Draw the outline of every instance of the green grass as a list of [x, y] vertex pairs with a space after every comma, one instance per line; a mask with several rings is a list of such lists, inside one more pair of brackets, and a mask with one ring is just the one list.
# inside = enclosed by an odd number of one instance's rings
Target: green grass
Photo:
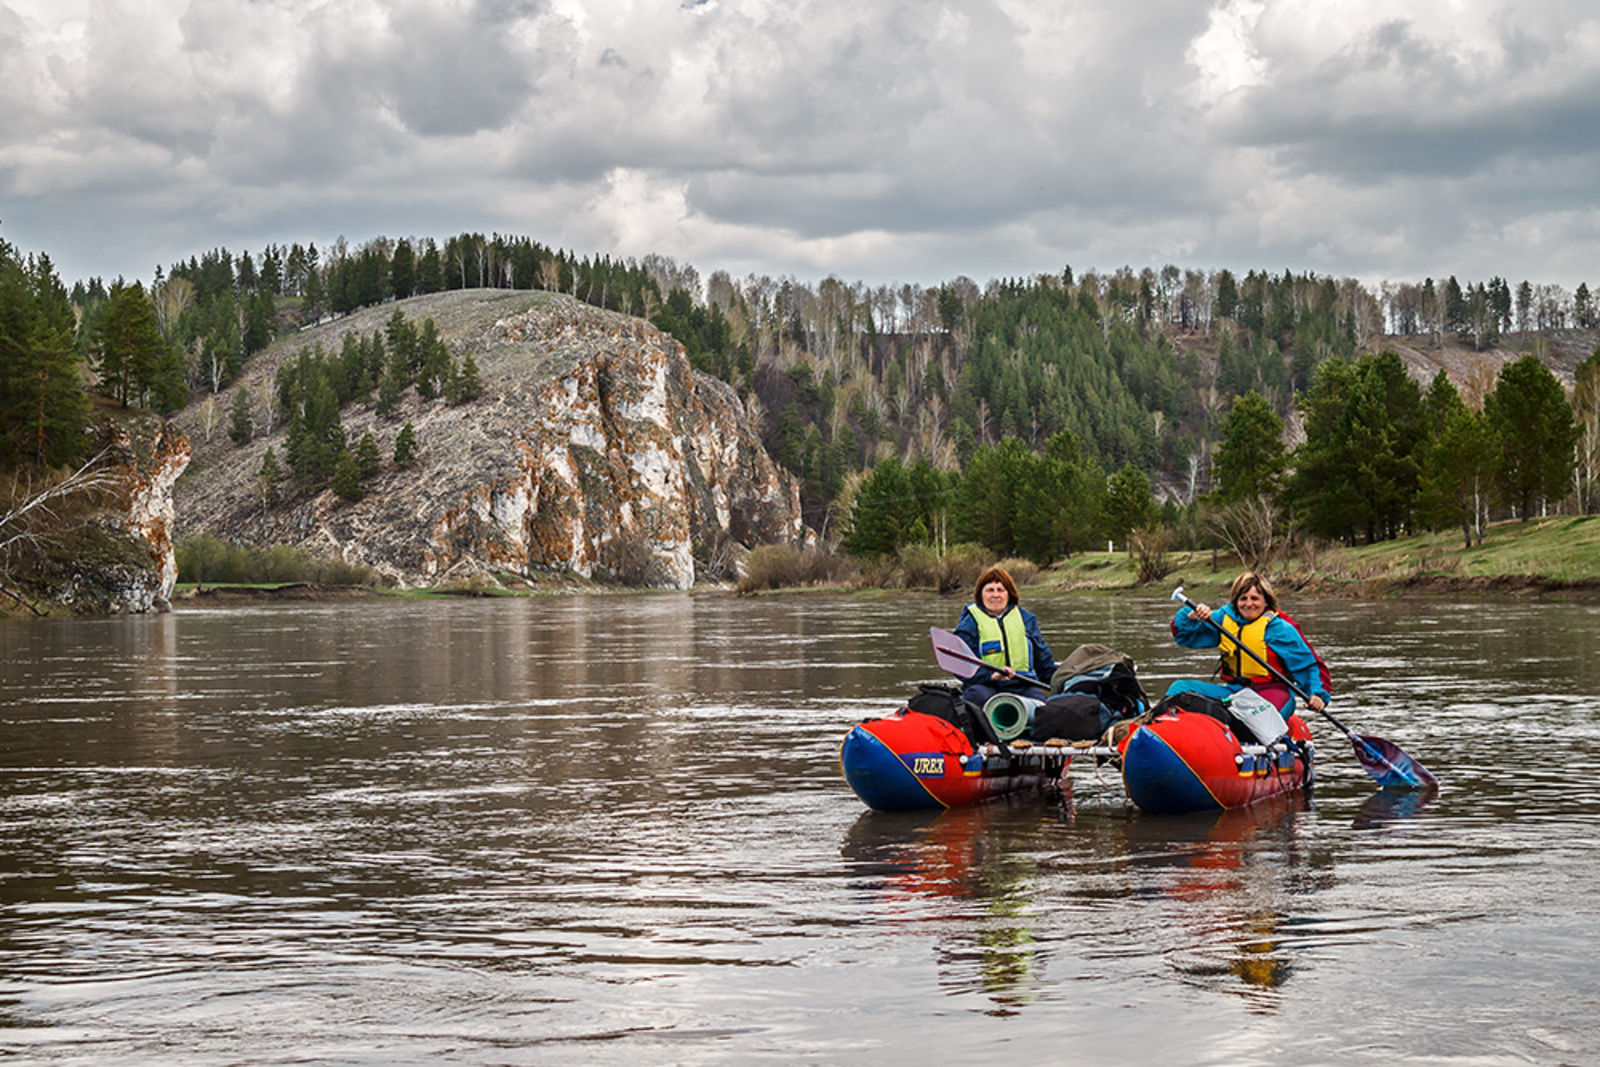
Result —
[[1417, 577], [1452, 579], [1534, 578], [1558, 582], [1600, 582], [1600, 516], [1559, 516], [1541, 520], [1502, 522], [1489, 526], [1483, 543], [1467, 548], [1459, 531], [1423, 534], [1374, 545], [1327, 550], [1316, 562], [1316, 570], [1330, 578], [1360, 580]]
[[[1557, 516], [1542, 520], [1501, 522], [1487, 529], [1484, 543], [1467, 549], [1460, 531], [1425, 533], [1370, 545], [1340, 546], [1303, 546], [1267, 568], [1276, 583], [1287, 587], [1366, 593], [1385, 586], [1425, 592], [1431, 588], [1446, 592], [1501, 588], [1521, 582], [1534, 586], [1571, 582], [1600, 589], [1600, 516]], [[1126, 553], [1082, 553], [1041, 573], [1035, 583], [1045, 589], [1125, 589], [1135, 585], [1133, 565]], [[1230, 556], [1174, 550], [1169, 556], [1170, 575], [1148, 586], [1170, 588], [1182, 581], [1194, 592], [1214, 597], [1241, 568]]]

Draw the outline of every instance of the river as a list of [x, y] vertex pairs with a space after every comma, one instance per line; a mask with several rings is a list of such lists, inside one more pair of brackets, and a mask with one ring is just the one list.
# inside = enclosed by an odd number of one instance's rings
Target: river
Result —
[[[1312, 795], [1205, 818], [1138, 815], [1111, 774], [1078, 767], [1063, 804], [1031, 794], [934, 816], [869, 813], [840, 778], [837, 745], [854, 721], [889, 712], [936, 673], [926, 629], [953, 626], [961, 602], [921, 595], [748, 597], [669, 595], [191, 607], [155, 617], [0, 622], [0, 1060], [67, 1064], [416, 1064], [1059, 1061], [1104, 1064], [1600, 1064], [1597, 817], [1600, 813], [1599, 604], [1505, 599], [1292, 600], [1288, 605], [1334, 667], [1341, 720], [1398, 743], [1442, 779], [1435, 796], [1379, 793], [1333, 728], [1313, 718], [1321, 759]], [[1210, 671], [1207, 657], [1170, 644], [1164, 595], [1030, 596], [1058, 656], [1096, 640], [1132, 654], [1148, 689]]]

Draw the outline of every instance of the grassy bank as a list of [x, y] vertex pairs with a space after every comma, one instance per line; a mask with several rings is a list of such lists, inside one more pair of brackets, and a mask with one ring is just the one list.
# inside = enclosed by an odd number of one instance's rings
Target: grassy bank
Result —
[[[1458, 532], [1421, 534], [1370, 546], [1303, 545], [1265, 569], [1282, 590], [1340, 596], [1497, 594], [1600, 597], [1600, 517], [1562, 517], [1522, 523], [1512, 521], [1491, 526], [1483, 543], [1466, 549]], [[321, 599], [365, 594], [407, 598], [630, 592], [624, 587], [582, 581], [572, 576], [553, 576], [534, 585], [513, 581], [504, 586], [484, 576], [425, 589], [384, 589], [367, 572], [269, 550], [228, 549], [213, 543], [187, 543], [179, 549], [183, 583], [174, 599], [180, 602], [209, 599]], [[740, 592], [853, 592], [912, 589], [968, 596], [972, 580], [994, 560], [968, 545], [941, 557], [928, 548], [909, 548], [896, 560], [864, 565], [814, 550], [758, 548], [746, 562], [750, 573], [740, 584]], [[1119, 592], [1135, 588], [1168, 591], [1181, 581], [1195, 595], [1216, 601], [1242, 567], [1237, 558], [1209, 551], [1171, 551], [1165, 561], [1166, 575], [1139, 586], [1134, 560], [1125, 552], [1086, 552], [1042, 570], [1023, 560], [1003, 560], [1022, 585], [1037, 590]], [[196, 569], [207, 574], [207, 581], [193, 585]]]
[[[1510, 521], [1490, 526], [1483, 543], [1466, 549], [1460, 532], [1426, 533], [1371, 545], [1341, 546], [1304, 546], [1267, 568], [1275, 583], [1286, 588], [1336, 595], [1369, 595], [1386, 590], [1417, 593], [1564, 593], [1600, 595], [1600, 516], [1562, 516], [1527, 522]], [[1036, 584], [1046, 589], [1126, 589], [1135, 585], [1133, 564], [1126, 553], [1086, 553], [1041, 572]], [[1172, 573], [1162, 581], [1174, 585], [1181, 580], [1201, 591], [1225, 585], [1240, 568], [1238, 561], [1224, 554], [1174, 552], [1167, 558]]]

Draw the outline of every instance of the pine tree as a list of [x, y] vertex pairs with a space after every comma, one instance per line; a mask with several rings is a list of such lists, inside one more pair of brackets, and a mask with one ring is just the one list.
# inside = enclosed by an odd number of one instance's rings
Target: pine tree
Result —
[[417, 351], [421, 361], [414, 382], [418, 395], [425, 399], [432, 399], [439, 394], [447, 381], [451, 359], [447, 345], [438, 333], [436, 324], [432, 318], [424, 320], [417, 337]]
[[1011, 491], [1012, 509], [1011, 524], [1015, 550], [1043, 567], [1074, 552], [1094, 548], [1104, 528], [1107, 478], [1096, 460], [1086, 452], [1075, 435], [1064, 430], [1047, 440], [1043, 456], [1036, 456], [1024, 450], [1016, 465], [1017, 480]]
[[388, 418], [397, 410], [406, 382], [402, 374], [392, 368], [384, 374], [379, 383], [377, 400], [375, 406], [375, 414], [382, 418]]
[[1106, 487], [1106, 533], [1114, 540], [1123, 542], [1128, 553], [1132, 554], [1131, 533], [1155, 522], [1157, 510], [1149, 478], [1144, 472], [1131, 465], [1126, 465], [1108, 479]]
[[1222, 439], [1213, 459], [1213, 477], [1216, 498], [1225, 503], [1237, 502], [1255, 496], [1274, 498], [1280, 490], [1286, 464], [1286, 454], [1283, 442], [1284, 422], [1274, 413], [1262, 394], [1252, 391], [1236, 397], [1229, 413], [1220, 424]]
[[89, 452], [85, 429], [89, 404], [81, 383], [80, 362], [74, 339], [74, 316], [70, 301], [48, 258], [43, 255], [19, 262], [10, 246], [0, 240], [0, 428], [0, 466], [19, 461], [46, 466], [76, 466]]
[[285, 475], [273, 449], [269, 447], [265, 453], [258, 472], [257, 485], [264, 505], [275, 504], [279, 498], [279, 488]]
[[1305, 415], [1306, 440], [1296, 451], [1292, 494], [1308, 527], [1323, 536], [1350, 539], [1363, 534], [1369, 543], [1397, 536], [1412, 517], [1416, 499], [1422, 448], [1426, 435], [1421, 391], [1394, 352], [1385, 352], [1352, 362], [1331, 358], [1318, 367], [1313, 388], [1296, 400]]
[[1436, 375], [1424, 400], [1430, 430], [1423, 451], [1418, 508], [1420, 519], [1434, 527], [1460, 526], [1466, 547], [1482, 541], [1492, 469], [1491, 441], [1485, 417], [1467, 407], [1442, 368]]
[[359, 499], [363, 493], [360, 465], [355, 455], [348, 450], [343, 450], [338, 455], [330, 482], [330, 486], [337, 495], [346, 500], [353, 501]]
[[236, 389], [230, 407], [229, 437], [236, 444], [242, 444], [251, 439], [253, 432], [251, 405], [247, 389], [242, 386]]
[[419, 458], [419, 447], [412, 423], [408, 420], [397, 435], [393, 458], [395, 465], [402, 468], [409, 468], [415, 466]]
[[417, 266], [415, 254], [410, 241], [403, 239], [396, 244], [391, 260], [390, 269], [390, 282], [393, 294], [398, 299], [405, 299], [413, 295], [416, 288]]
[[907, 542], [909, 531], [916, 518], [915, 499], [905, 467], [898, 457], [890, 457], [876, 466], [861, 482], [852, 511], [849, 532], [840, 544], [845, 550], [858, 555], [871, 557], [891, 555]]
[[1524, 522], [1531, 518], [1536, 502], [1561, 500], [1570, 491], [1578, 429], [1561, 383], [1533, 354], [1501, 367], [1494, 390], [1485, 398], [1484, 413], [1497, 446], [1499, 461], [1495, 478], [1503, 499], [1515, 507]]
[[364, 479], [377, 472], [381, 465], [381, 455], [374, 435], [369, 428], [363, 435], [358, 443], [355, 454], [360, 475]]
[[424, 241], [424, 249], [418, 261], [416, 292], [424, 294], [438, 292], [444, 289], [444, 270], [441, 255], [437, 244], [430, 238]]
[[243, 355], [248, 356], [265, 349], [273, 337], [276, 326], [276, 302], [272, 289], [264, 282], [250, 291], [246, 311], [242, 343]]
[[459, 366], [452, 364], [454, 371], [452, 378], [452, 395], [450, 399], [452, 403], [462, 403], [475, 399], [483, 393], [483, 385], [479, 369], [470, 351], [464, 354]]
[[141, 283], [126, 284], [119, 282], [110, 289], [105, 308], [97, 325], [94, 346], [99, 371], [110, 396], [126, 408], [133, 403], [143, 403], [146, 394], [157, 381], [163, 366], [163, 358], [170, 350], [160, 332], [154, 310]]

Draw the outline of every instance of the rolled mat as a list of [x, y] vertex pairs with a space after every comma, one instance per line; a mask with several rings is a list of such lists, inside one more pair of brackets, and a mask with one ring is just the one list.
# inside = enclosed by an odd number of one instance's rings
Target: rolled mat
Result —
[[1002, 741], [1009, 741], [1021, 736], [1027, 729], [1034, 713], [1042, 701], [1010, 693], [1000, 693], [989, 699], [984, 705], [982, 710], [996, 737]]

